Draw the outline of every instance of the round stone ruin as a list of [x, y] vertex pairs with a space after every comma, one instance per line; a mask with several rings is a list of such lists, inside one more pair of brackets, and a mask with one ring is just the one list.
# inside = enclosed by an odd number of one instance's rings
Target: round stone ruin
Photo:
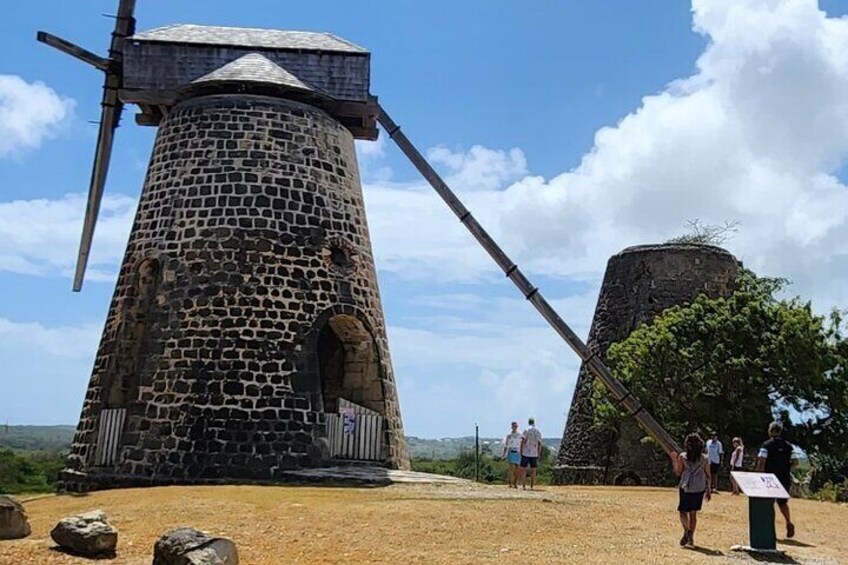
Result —
[[[668, 307], [691, 303], [700, 293], [714, 297], [731, 295], [741, 264], [729, 251], [710, 245], [681, 244], [660, 244], [630, 247], [609, 258], [588, 338], [588, 346], [605, 360], [608, 346], [624, 339], [639, 326], [652, 320]], [[656, 444], [643, 442], [644, 433], [633, 419], [621, 420], [615, 432], [601, 430], [594, 423], [595, 414], [592, 402], [593, 376], [581, 365], [554, 473], [556, 484], [577, 484], [664, 485], [673, 480], [667, 455]]]

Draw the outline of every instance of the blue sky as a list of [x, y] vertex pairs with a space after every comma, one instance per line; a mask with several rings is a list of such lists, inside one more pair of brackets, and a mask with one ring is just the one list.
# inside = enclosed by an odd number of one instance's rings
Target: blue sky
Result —
[[[661, 241], [680, 233], [691, 217], [714, 223], [739, 219], [743, 229], [728, 248], [762, 273], [786, 276], [822, 310], [847, 305], [848, 246], [848, 22], [845, 2], [801, 0], [632, 1], [519, 3], [502, 1], [430, 2], [393, 1], [284, 3], [257, 0], [188, 2], [138, 0], [137, 18], [140, 31], [177, 22], [330, 31], [372, 50], [372, 91], [534, 280], [581, 335], [586, 335], [606, 258], [628, 245]], [[9, 1], [0, 29], [0, 345], [0, 420], [12, 423], [72, 423], [76, 421], [155, 132], [134, 125], [130, 110], [118, 135], [89, 277], [81, 294], [69, 292], [96, 133], [102, 79], [96, 71], [33, 40], [42, 28], [104, 54], [113, 22], [99, 14], [114, 11], [117, 1], [87, 0], [70, 9], [66, 0]], [[369, 217], [407, 434], [429, 437], [466, 435], [478, 421], [484, 434], [501, 434], [510, 420], [535, 415], [546, 436], [561, 435], [577, 369], [576, 359], [515, 292], [387, 140], [359, 145]]]

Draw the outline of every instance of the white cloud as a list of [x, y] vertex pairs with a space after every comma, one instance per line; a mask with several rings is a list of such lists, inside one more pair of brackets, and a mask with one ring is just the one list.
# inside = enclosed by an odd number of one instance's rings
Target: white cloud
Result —
[[356, 140], [355, 145], [358, 161], [361, 176], [378, 181], [389, 181], [392, 176], [392, 169], [382, 163], [385, 156], [386, 139], [387, 135], [382, 135], [375, 141], [370, 141]]
[[70, 116], [74, 106], [73, 100], [62, 97], [43, 83], [38, 81], [30, 83], [15, 75], [0, 75], [0, 158], [17, 154], [25, 150], [37, 148], [43, 140], [55, 134], [63, 122]]
[[[531, 305], [520, 298], [493, 298], [482, 295], [443, 294], [418, 297], [413, 301], [423, 309], [389, 326], [390, 347], [407, 433], [429, 437], [463, 435], [477, 422], [485, 435], [500, 434], [511, 420], [535, 416], [548, 436], [558, 436], [564, 428], [566, 412], [579, 368], [579, 359], [535, 312]], [[580, 335], [586, 337], [598, 289], [592, 288], [563, 299], [553, 300], [552, 305], [576, 324], [572, 328]]]
[[17, 323], [4, 318], [0, 318], [0, 338], [7, 343], [12, 342], [39, 347], [44, 354], [71, 359], [90, 359], [98, 341], [102, 327], [92, 324], [81, 326], [68, 326], [51, 328], [38, 323]]
[[443, 146], [432, 148], [427, 152], [428, 160], [435, 165], [443, 165], [449, 172], [446, 181], [458, 190], [465, 192], [473, 190], [498, 190], [503, 188], [506, 184], [527, 174], [527, 164], [523, 151], [517, 148], [506, 151], [488, 149], [480, 145], [476, 145], [467, 151], [452, 151]]
[[[365, 190], [365, 200], [377, 267], [382, 271], [390, 271], [406, 279], [429, 279], [441, 282], [470, 281], [478, 279], [482, 273], [494, 272], [495, 268], [488, 257], [430, 188], [419, 184], [411, 185], [381, 183], [366, 185]], [[477, 198], [467, 198], [469, 207], [478, 203], [477, 209], [482, 209]], [[484, 199], [494, 194], [487, 192], [479, 192], [474, 194]]]
[[[428, 330], [394, 326], [389, 328], [392, 356], [407, 434], [429, 436], [465, 435], [473, 422], [478, 422], [484, 434], [499, 433], [510, 420], [534, 415], [546, 424], [546, 434], [553, 436], [559, 435], [563, 428], [569, 395], [577, 376], [578, 360], [548, 327], [511, 325], [509, 318], [501, 324], [487, 324], [474, 321], [472, 317], [464, 319], [445, 320]], [[437, 417], [440, 412], [447, 418]]]
[[46, 424], [67, 424], [76, 422], [85, 392], [102, 326], [93, 324], [74, 326], [51, 327], [38, 323], [21, 323], [0, 318], [0, 359], [4, 360], [3, 374], [0, 378], [0, 416], [9, 423]]
[[[848, 18], [827, 18], [814, 0], [694, 0], [693, 29], [710, 39], [693, 75], [671, 83], [663, 92], [643, 98], [641, 106], [614, 126], [598, 129], [594, 144], [575, 169], [548, 179], [526, 175], [502, 191], [500, 171], [517, 172], [524, 164], [511, 153], [486, 151], [486, 168], [473, 150], [465, 156], [440, 150], [429, 152], [432, 159], [448, 168], [448, 176], [460, 180], [455, 187], [474, 214], [528, 272], [597, 281], [609, 256], [629, 245], [667, 240], [685, 230], [686, 221], [697, 217], [707, 224], [739, 220], [743, 229], [728, 247], [750, 266], [768, 274], [787, 276], [796, 282], [795, 291], [814, 298], [824, 306], [848, 300], [848, 189], [834, 174], [848, 157]], [[381, 268], [438, 280], [478, 280], [493, 267], [438, 199], [417, 182], [407, 186], [373, 183], [368, 201], [377, 258]]]
[[[39, 199], [31, 200], [20, 200], [0, 203], [0, 270], [33, 275], [54, 275], [71, 276], [75, 265], [87, 198], [81, 194], [69, 194], [58, 200]], [[135, 199], [121, 195], [106, 195], [102, 202], [87, 274], [87, 280], [113, 280], [124, 252], [136, 205]]]

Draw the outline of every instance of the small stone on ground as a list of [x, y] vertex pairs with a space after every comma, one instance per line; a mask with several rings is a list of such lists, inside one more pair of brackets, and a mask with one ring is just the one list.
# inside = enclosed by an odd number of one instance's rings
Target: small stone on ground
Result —
[[52, 540], [62, 549], [83, 556], [91, 557], [114, 553], [117, 545], [118, 531], [108, 523], [106, 514], [101, 509], [67, 517], [59, 521], [50, 533]]
[[0, 497], [0, 539], [19, 539], [29, 536], [31, 532], [30, 526], [26, 512], [22, 504], [15, 497], [4, 495]]
[[159, 538], [154, 547], [154, 554], [153, 565], [235, 565], [239, 563], [238, 553], [235, 545], [231, 540], [224, 538], [215, 538], [204, 532], [188, 527], [182, 527], [170, 531]]

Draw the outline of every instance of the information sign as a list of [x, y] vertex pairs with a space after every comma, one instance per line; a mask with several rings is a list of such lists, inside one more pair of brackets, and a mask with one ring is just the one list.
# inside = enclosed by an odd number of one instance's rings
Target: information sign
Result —
[[353, 435], [355, 431], [356, 425], [356, 416], [353, 407], [348, 406], [341, 409], [343, 420], [343, 433], [346, 435]]
[[787, 499], [791, 497], [774, 474], [770, 473], [765, 473], [743, 472], [733, 471], [731, 475], [737, 483], [742, 491], [747, 497], [752, 498]]

